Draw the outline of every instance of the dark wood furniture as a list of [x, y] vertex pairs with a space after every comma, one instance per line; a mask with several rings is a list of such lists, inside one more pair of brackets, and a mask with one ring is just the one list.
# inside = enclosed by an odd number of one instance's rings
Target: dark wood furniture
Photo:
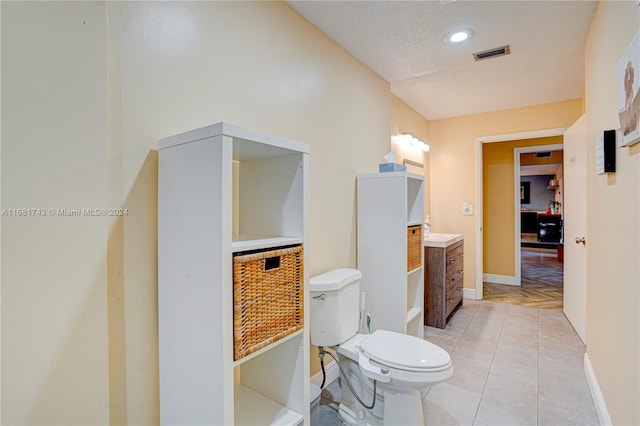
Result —
[[537, 233], [537, 221], [538, 211], [521, 211], [521, 233]]
[[557, 259], [559, 262], [563, 262], [564, 256], [564, 252], [563, 243], [558, 243], [557, 246]]
[[561, 215], [543, 214], [538, 214], [538, 224], [537, 237], [538, 241], [543, 242], [560, 242], [561, 238], [561, 225], [562, 227], [561, 219]]
[[448, 319], [454, 310], [463, 303], [463, 267], [464, 261], [463, 254], [463, 239], [446, 247], [425, 247], [425, 325], [440, 328], [445, 328]]

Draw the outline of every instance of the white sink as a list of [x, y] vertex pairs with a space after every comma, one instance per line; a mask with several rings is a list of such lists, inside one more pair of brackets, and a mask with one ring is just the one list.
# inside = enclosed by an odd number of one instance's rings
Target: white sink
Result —
[[460, 234], [439, 233], [429, 233], [424, 235], [424, 245], [431, 247], [447, 247], [450, 245], [462, 240], [464, 235]]

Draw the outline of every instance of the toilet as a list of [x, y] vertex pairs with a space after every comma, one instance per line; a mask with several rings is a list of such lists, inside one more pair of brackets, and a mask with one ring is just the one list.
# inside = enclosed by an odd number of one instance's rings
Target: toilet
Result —
[[310, 320], [311, 342], [318, 347], [329, 347], [337, 352], [340, 370], [364, 404], [371, 405], [374, 397], [374, 379], [376, 387], [376, 401], [373, 409], [367, 409], [359, 402], [343, 379], [341, 383], [342, 389], [342, 400], [339, 406], [339, 415], [342, 421], [351, 425], [424, 425], [423, 409], [421, 394], [424, 390], [451, 377], [453, 373], [453, 365], [449, 354], [438, 346], [417, 337], [385, 330], [376, 330], [370, 334], [360, 334], [360, 313], [364, 308], [364, 298], [360, 293], [361, 272], [355, 269], [343, 268], [330, 271], [310, 279]]

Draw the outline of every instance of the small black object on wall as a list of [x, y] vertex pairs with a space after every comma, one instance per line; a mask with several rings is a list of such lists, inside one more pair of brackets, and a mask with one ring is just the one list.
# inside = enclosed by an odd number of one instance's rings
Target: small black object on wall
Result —
[[596, 139], [596, 174], [612, 173], [615, 172], [616, 158], [616, 130], [604, 130]]

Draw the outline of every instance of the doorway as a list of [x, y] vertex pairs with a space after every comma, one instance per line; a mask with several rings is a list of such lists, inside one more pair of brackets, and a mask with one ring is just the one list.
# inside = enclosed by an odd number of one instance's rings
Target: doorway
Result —
[[[510, 153], [512, 160], [505, 163], [515, 163], [513, 147], [523, 148], [533, 152], [547, 148], [537, 148], [536, 145], [547, 144], [557, 144], [562, 147], [562, 135], [565, 129], [551, 129], [542, 131], [529, 132], [480, 138], [476, 138], [476, 162], [477, 166], [476, 191], [476, 200], [477, 210], [476, 223], [478, 231], [476, 242], [476, 299], [483, 299], [485, 277], [490, 277], [492, 281], [496, 281], [515, 290], [521, 286], [522, 276], [521, 270], [522, 264], [520, 225], [520, 204], [515, 215], [514, 196], [520, 201], [520, 187], [519, 176], [515, 176], [513, 164], [507, 169], [510, 177], [504, 178], [498, 185], [493, 187], [495, 193], [511, 192], [511, 201], [498, 209], [499, 215], [503, 215], [508, 211], [512, 212], [506, 214], [509, 218], [493, 226], [489, 223], [485, 223], [485, 197], [492, 192], [485, 188], [485, 182], [483, 154], [485, 144], [493, 144], [499, 142], [512, 142]], [[503, 271], [491, 272], [491, 257], [496, 257], [496, 253], [502, 253], [511, 259]], [[525, 260], [540, 264], [549, 257], [542, 254], [537, 250], [527, 250], [527, 252], [538, 252], [530, 256], [525, 256]], [[502, 246], [496, 250], [486, 246], [491, 246], [491, 236], [495, 234], [496, 227], [502, 241]], [[513, 190], [508, 190], [507, 180], [512, 182], [517, 178], [517, 183], [512, 186]], [[504, 162], [498, 166], [504, 167]]]
[[514, 197], [515, 215], [520, 217], [519, 227], [516, 221], [515, 233], [520, 235], [515, 245], [516, 267], [520, 269], [515, 281], [517, 293], [511, 295], [512, 303], [544, 309], [562, 311], [563, 307], [564, 282], [563, 265], [564, 255], [563, 238], [564, 217], [562, 213], [562, 207], [564, 199], [563, 144], [526, 147], [514, 149], [514, 184], [519, 186], [519, 195]]
[[[562, 263], [558, 258], [562, 224], [560, 211], [547, 215], [547, 205], [563, 195], [561, 190], [555, 191], [553, 186], [561, 186], [562, 168], [562, 158], [557, 156], [562, 151], [562, 132], [558, 131], [556, 135], [508, 140], [492, 141], [491, 145], [482, 145], [483, 194], [482, 205], [483, 271], [482, 278], [484, 299], [557, 310], [562, 310]], [[530, 214], [534, 214], [533, 225], [528, 233], [521, 232], [521, 227], [529, 224]], [[523, 178], [521, 182], [520, 165], [522, 161]], [[533, 157], [535, 161], [525, 161], [525, 157]], [[551, 151], [560, 151], [552, 155]]]
[[[492, 274], [485, 274], [483, 292], [487, 300], [558, 311], [563, 310], [563, 263], [562, 237], [563, 165], [563, 147], [561, 143], [542, 145], [547, 142], [561, 142], [561, 137], [532, 140], [525, 143], [539, 143], [532, 146], [516, 146], [525, 142], [511, 142], [506, 148], [513, 146], [513, 180], [514, 184], [513, 205], [514, 238], [513, 242], [514, 264], [514, 273], [513, 280], [504, 279], [496, 280]], [[486, 150], [488, 154], [507, 150], [498, 148]], [[485, 165], [489, 168], [494, 166], [489, 158]], [[492, 187], [486, 187], [484, 191], [490, 191]], [[488, 216], [485, 221], [492, 222]], [[496, 201], [493, 196], [494, 210]]]
[[[491, 143], [558, 136], [564, 135], [563, 142], [566, 160], [564, 164], [565, 180], [568, 191], [565, 195], [566, 206], [562, 212], [568, 219], [564, 229], [565, 242], [564, 253], [564, 270], [566, 278], [564, 308], [564, 312], [584, 342], [586, 342], [586, 250], [585, 242], [586, 228], [586, 189], [587, 163], [586, 120], [584, 115], [569, 128], [561, 128], [509, 134], [475, 137], [475, 168], [476, 172], [475, 201], [476, 206], [475, 227], [475, 289], [469, 292], [469, 296], [479, 300], [483, 299], [484, 253], [484, 224], [483, 146]], [[575, 240], [575, 244], [569, 244]]]

